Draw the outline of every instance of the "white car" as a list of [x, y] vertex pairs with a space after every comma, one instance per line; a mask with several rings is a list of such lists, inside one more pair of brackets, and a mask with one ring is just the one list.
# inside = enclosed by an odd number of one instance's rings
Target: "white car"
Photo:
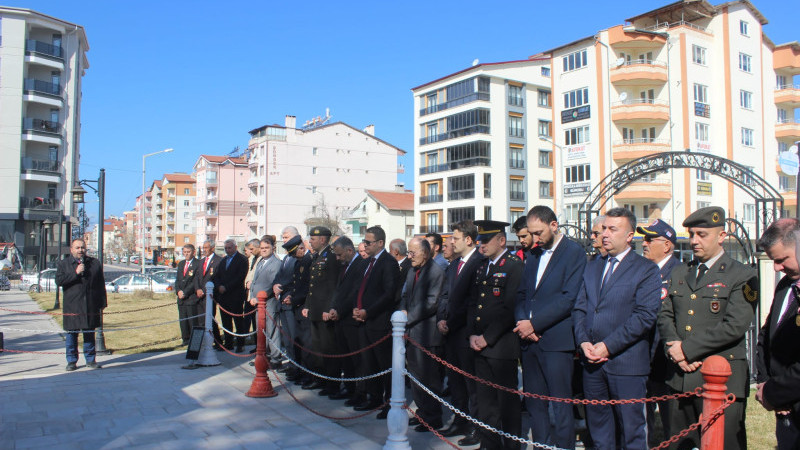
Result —
[[22, 275], [20, 287], [21, 290], [27, 290], [31, 292], [53, 291], [56, 289], [55, 278], [56, 269], [47, 269], [38, 273], [24, 274]]
[[170, 292], [174, 289], [172, 285], [152, 278], [146, 275], [142, 275], [138, 274], [129, 274], [123, 275], [110, 282], [106, 283], [106, 288], [107, 292], [124, 293], [128, 293], [140, 290], [151, 290], [156, 293], [163, 293]]

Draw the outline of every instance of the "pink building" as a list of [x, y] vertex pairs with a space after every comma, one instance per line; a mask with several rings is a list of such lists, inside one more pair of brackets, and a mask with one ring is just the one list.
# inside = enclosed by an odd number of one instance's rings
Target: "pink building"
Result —
[[248, 179], [249, 175], [248, 164], [246, 158], [223, 156], [201, 155], [193, 167], [193, 175], [196, 181], [196, 242], [199, 247], [205, 240], [213, 240], [220, 249], [226, 239], [234, 239], [238, 242], [242, 242], [249, 238], [249, 231], [246, 219], [249, 198]]

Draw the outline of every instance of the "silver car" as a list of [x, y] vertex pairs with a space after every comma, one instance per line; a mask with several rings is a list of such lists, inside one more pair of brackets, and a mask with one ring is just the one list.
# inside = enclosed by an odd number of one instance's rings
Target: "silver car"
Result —
[[137, 273], [123, 275], [110, 282], [106, 283], [106, 288], [107, 292], [124, 293], [130, 293], [139, 290], [150, 290], [156, 293], [164, 293], [173, 291], [173, 286], [166, 282], [157, 280], [147, 275], [142, 275]]
[[44, 291], [48, 292], [56, 290], [55, 277], [56, 269], [47, 269], [37, 273], [25, 274], [22, 275], [20, 287], [21, 290], [27, 290], [31, 292], [40, 292]]

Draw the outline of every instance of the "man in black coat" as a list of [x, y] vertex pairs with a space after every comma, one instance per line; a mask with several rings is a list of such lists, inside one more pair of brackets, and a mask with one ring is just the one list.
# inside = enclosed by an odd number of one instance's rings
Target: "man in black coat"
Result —
[[411, 267], [411, 261], [408, 255], [408, 248], [406, 242], [402, 239], [393, 239], [389, 245], [389, 254], [397, 261], [400, 273], [397, 286], [396, 303], [399, 304], [407, 274]]
[[102, 326], [102, 311], [107, 305], [107, 297], [101, 261], [86, 256], [86, 245], [84, 239], [74, 239], [70, 247], [71, 256], [58, 262], [55, 280], [57, 285], [63, 289], [63, 328], [67, 331], [66, 342], [67, 371], [74, 371], [77, 367], [78, 353], [77, 348], [78, 332], [82, 332], [84, 340], [84, 355], [88, 368], [96, 369], [102, 367], [96, 363], [95, 336], [94, 329]]
[[[182, 247], [182, 252], [184, 259], [178, 263], [174, 289], [176, 293], [179, 315], [179, 319], [184, 319], [202, 314], [205, 311], [201, 311], [199, 307], [199, 299], [194, 288], [195, 278], [199, 264], [195, 257], [195, 247], [191, 244], [187, 244]], [[191, 335], [192, 328], [196, 326], [203, 327], [203, 317], [196, 317], [193, 319], [180, 321], [180, 326], [182, 341], [182, 345], [187, 345]]]
[[800, 302], [798, 301], [800, 273], [798, 258], [800, 246], [800, 221], [794, 218], [783, 218], [768, 227], [758, 244], [774, 262], [774, 269], [785, 274], [776, 287], [773, 302], [768, 316], [759, 334], [757, 360], [758, 382], [756, 398], [768, 411], [775, 411], [776, 419], [775, 431], [779, 450], [800, 449], [800, 373]]
[[[299, 364], [307, 365], [311, 358], [309, 353], [300, 350], [299, 345], [306, 347], [310, 346], [311, 337], [307, 318], [302, 316], [302, 310], [305, 304], [309, 286], [310, 274], [310, 268], [312, 261], [312, 255], [305, 247], [300, 236], [296, 235], [281, 246], [288, 252], [286, 258], [290, 257], [296, 260], [294, 264], [292, 282], [279, 286], [281, 305], [281, 323], [286, 333], [282, 333], [285, 339], [284, 344], [287, 354]], [[312, 382], [311, 378], [304, 372], [297, 367], [287, 369], [287, 379], [301, 385], [305, 381]]]
[[[408, 258], [413, 266], [405, 280], [400, 308], [408, 313], [407, 332], [410, 338], [431, 352], [441, 357], [443, 353], [443, 337], [436, 327], [436, 316], [439, 304], [440, 294], [444, 284], [445, 277], [444, 270], [432, 259], [433, 251], [427, 239], [417, 237], [410, 241], [408, 247]], [[414, 345], [406, 345], [406, 354], [409, 370], [413, 376], [437, 395], [441, 397], [444, 374], [444, 367], [429, 357], [420, 349]], [[417, 414], [433, 428], [439, 428], [443, 425], [441, 404], [414, 383], [412, 387], [413, 399], [417, 406]], [[419, 422], [414, 430], [420, 432], [430, 431]]]
[[[397, 262], [385, 249], [385, 232], [379, 225], [367, 228], [363, 242], [368, 256], [366, 269], [358, 290], [355, 307], [352, 313], [354, 319], [365, 324], [360, 333], [360, 348], [365, 347], [377, 341], [391, 331], [390, 315], [395, 311], [397, 286], [400, 274]], [[369, 374], [382, 371], [391, 367], [391, 340], [387, 340], [364, 352], [361, 359], [362, 365], [362, 373]], [[388, 400], [391, 393], [391, 379], [389, 373], [382, 378], [378, 378], [368, 381], [367, 389], [369, 396], [368, 400], [353, 409], [359, 411], [364, 411], [376, 408]], [[385, 419], [389, 411], [388, 403], [378, 415], [378, 419]]]
[[[209, 281], [213, 282], [219, 264], [221, 259], [214, 251], [214, 242], [210, 241], [205, 241], [202, 246], [204, 258], [198, 262], [198, 273], [194, 278], [194, 285], [195, 293], [199, 300], [198, 307], [201, 311], [206, 311], [206, 285]], [[216, 315], [216, 300], [211, 308], [212, 318], [212, 334], [215, 340], [213, 347], [220, 352], [222, 349], [218, 342], [222, 342], [218, 326], [214, 318]]]
[[[247, 258], [239, 252], [234, 240], [228, 239], [224, 244], [226, 256], [220, 261], [217, 272], [213, 280], [215, 286], [216, 300], [221, 307], [234, 314], [243, 314], [244, 304], [246, 300], [246, 291], [244, 283], [249, 268]], [[230, 331], [235, 323], [235, 333], [245, 333], [244, 318], [231, 315], [222, 310], [220, 314], [222, 326]], [[224, 345], [228, 350], [233, 348], [234, 336], [226, 331], [225, 334]], [[243, 353], [244, 337], [236, 337], [235, 353]]]

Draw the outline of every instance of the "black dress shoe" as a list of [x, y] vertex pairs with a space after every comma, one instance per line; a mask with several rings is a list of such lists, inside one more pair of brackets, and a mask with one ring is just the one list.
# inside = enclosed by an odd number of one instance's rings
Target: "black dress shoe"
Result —
[[302, 387], [302, 389], [307, 390], [311, 390], [320, 389], [324, 387], [324, 383], [318, 380], [310, 380], [310, 382], [308, 383], [304, 383]]
[[466, 435], [470, 433], [470, 428], [466, 424], [458, 423], [454, 423], [440, 433], [445, 437], [451, 437], [461, 435]]
[[411, 417], [409, 420], [408, 424], [410, 427], [419, 425], [422, 423], [415, 417]]
[[236, 346], [234, 352], [237, 353], [243, 353], [244, 350], [242, 346]]
[[100, 369], [103, 367], [94, 361], [93, 361], [86, 364], [86, 367], [90, 369]]
[[330, 400], [339, 400], [348, 399], [352, 396], [351, 395], [349, 391], [345, 389], [343, 389], [329, 395]]
[[387, 419], [388, 413], [390, 409], [390, 405], [385, 405], [378, 414], [376, 418], [379, 420], [383, 420]]
[[327, 388], [322, 388], [318, 393], [319, 396], [329, 396], [336, 393], [335, 391], [330, 390]]
[[477, 431], [473, 429], [468, 435], [458, 441], [458, 446], [469, 446], [476, 445], [480, 444], [480, 440], [477, 435]]
[[368, 401], [366, 401], [362, 403], [353, 407], [354, 411], [368, 411], [373, 410], [381, 406], [381, 402]]
[[350, 398], [346, 401], [344, 402], [345, 406], [351, 406], [351, 407], [359, 405], [365, 402], [365, 398], [363, 396], [356, 394]]

